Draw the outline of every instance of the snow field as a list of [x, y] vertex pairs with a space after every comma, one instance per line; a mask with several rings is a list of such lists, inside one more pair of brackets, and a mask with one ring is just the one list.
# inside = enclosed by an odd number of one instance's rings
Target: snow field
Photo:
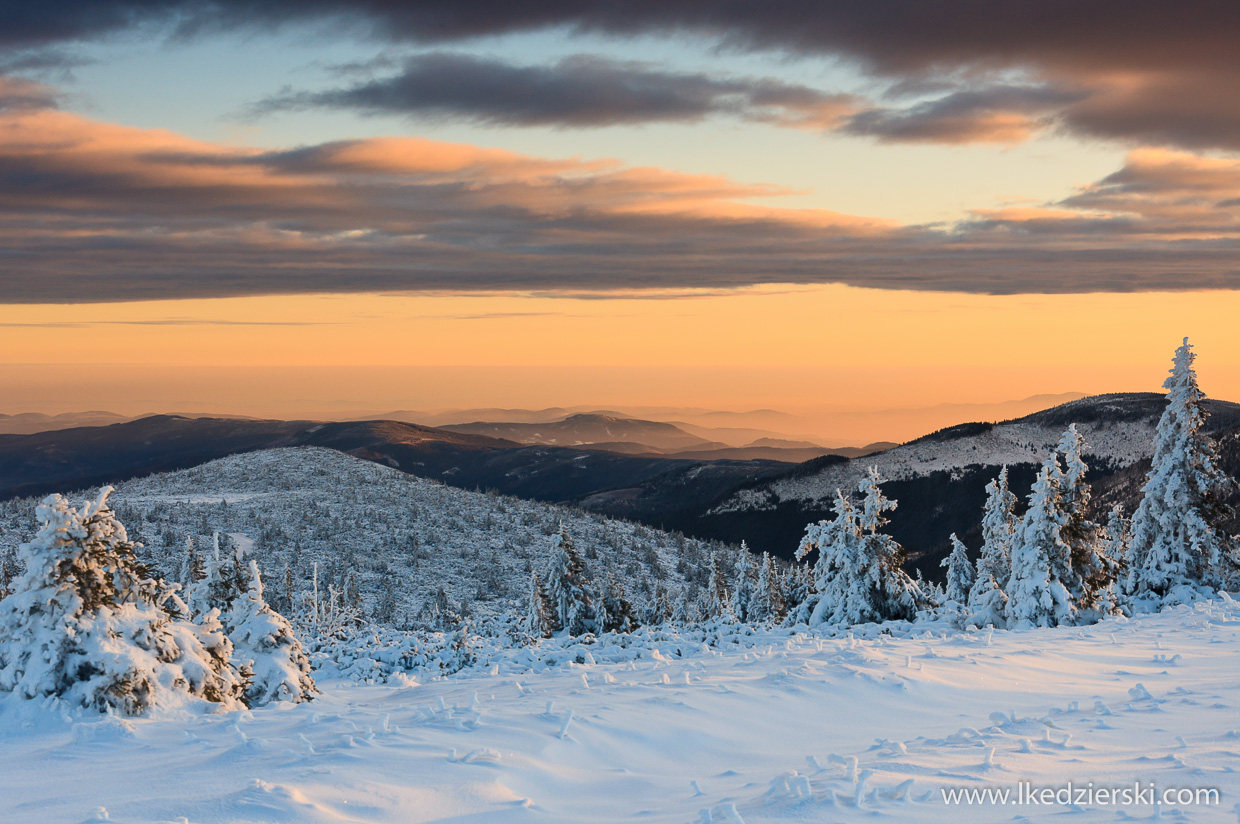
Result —
[[[400, 674], [385, 684], [359, 684], [323, 668], [314, 674], [325, 694], [314, 702], [219, 715], [184, 709], [134, 721], [88, 715], [66, 719], [55, 706], [0, 699], [0, 820], [7, 822], [342, 822], [747, 822], [896, 821], [1122, 820], [1235, 821], [1240, 789], [1240, 677], [1240, 604], [1225, 598], [1128, 620], [1110, 619], [1088, 627], [840, 638], [778, 630], [723, 640], [713, 649], [687, 638], [678, 658], [666, 639], [621, 651], [598, 646], [597, 654], [532, 668], [527, 652], [497, 653], [480, 666], [424, 683]], [[1173, 808], [947, 806], [940, 791], [947, 787], [1084, 784], [1123, 785], [1138, 780], [1164, 787], [1218, 787], [1221, 805]]]

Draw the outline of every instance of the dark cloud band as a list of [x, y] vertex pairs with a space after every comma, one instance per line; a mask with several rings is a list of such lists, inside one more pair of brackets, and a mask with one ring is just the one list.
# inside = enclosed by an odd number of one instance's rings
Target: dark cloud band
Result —
[[456, 53], [427, 53], [407, 58], [400, 73], [347, 87], [319, 92], [290, 92], [262, 101], [251, 112], [261, 114], [283, 109], [338, 108], [368, 113], [463, 119], [493, 124], [531, 126], [588, 127], [657, 122], [694, 122], [714, 114], [827, 128], [856, 106], [848, 96], [824, 94], [809, 88], [768, 79], [726, 80], [699, 74], [659, 71], [643, 63], [621, 62], [586, 55], [571, 57], [547, 66], [523, 66]]

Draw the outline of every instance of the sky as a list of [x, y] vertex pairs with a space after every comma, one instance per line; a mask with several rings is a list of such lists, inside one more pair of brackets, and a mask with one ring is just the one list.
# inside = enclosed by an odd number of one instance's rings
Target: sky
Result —
[[[495, 406], [644, 405], [855, 413], [993, 403], [1047, 393], [1158, 390], [1174, 346], [1190, 335], [1207, 394], [1240, 400], [1237, 253], [1240, 249], [1240, 10], [1216, 4], [1017, 2], [573, 2], [496, 2], [70, 0], [0, 5], [0, 382], [0, 412], [185, 410], [320, 418], [362, 410]], [[910, 437], [921, 424], [916, 414], [898, 428], [877, 423], [854, 437]]]

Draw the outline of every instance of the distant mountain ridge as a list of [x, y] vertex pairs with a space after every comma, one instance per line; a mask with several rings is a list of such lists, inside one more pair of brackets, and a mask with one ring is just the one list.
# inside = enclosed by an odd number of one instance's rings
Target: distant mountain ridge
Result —
[[691, 434], [672, 424], [593, 413], [579, 413], [570, 415], [561, 420], [535, 423], [481, 421], [443, 426], [444, 430], [506, 439], [522, 443], [569, 446], [618, 442], [640, 444], [662, 451], [721, 446], [705, 438]]
[[[539, 501], [565, 503], [705, 539], [735, 543], [745, 539], [753, 549], [787, 557], [794, 552], [807, 524], [828, 516], [836, 488], [852, 493], [870, 464], [890, 479], [883, 488], [900, 505], [892, 515], [890, 533], [910, 551], [911, 563], [927, 577], [935, 577], [953, 531], [976, 551], [985, 485], [1007, 464], [1013, 489], [1023, 502], [1037, 466], [1055, 446], [1069, 423], [1078, 423], [1085, 437], [1096, 503], [1135, 506], [1164, 399], [1157, 393], [1125, 393], [1079, 399], [1009, 421], [958, 424], [869, 456], [823, 455], [796, 465], [761, 459], [764, 447], [688, 449], [668, 454], [646, 452], [640, 444], [616, 442], [576, 446], [528, 444], [466, 432], [393, 421], [315, 422], [155, 416], [111, 426], [79, 428], [24, 436], [0, 434], [0, 498], [62, 491], [192, 466], [233, 453], [297, 446], [321, 446], [465, 489], [487, 489]], [[1208, 399], [1209, 429], [1218, 439], [1227, 471], [1240, 476], [1240, 405]], [[588, 417], [581, 424], [613, 424]]]
[[[912, 552], [914, 563], [928, 578], [938, 574], [937, 562], [948, 551], [948, 536], [953, 532], [976, 548], [985, 486], [1005, 464], [1009, 469], [1012, 487], [1023, 504], [1036, 467], [1056, 447], [1065, 428], [1074, 422], [1085, 436], [1091, 481], [1099, 486], [1098, 499], [1126, 503], [1132, 510], [1132, 478], [1143, 473], [1152, 449], [1154, 431], [1165, 404], [1164, 396], [1156, 393], [1119, 393], [1083, 398], [1009, 421], [965, 423], [939, 430], [889, 450], [860, 459], [811, 461], [741, 487], [717, 501], [709, 510], [675, 526], [697, 535], [743, 535], [752, 546], [786, 556], [796, 547], [805, 524], [828, 517], [837, 488], [852, 494], [870, 466], [875, 466], [889, 482], [883, 487], [900, 505], [892, 515], [890, 532]], [[1240, 428], [1240, 404], [1210, 399], [1205, 402], [1209, 432], [1229, 444]], [[1129, 478], [1127, 497], [1107, 494], [1111, 476]]]

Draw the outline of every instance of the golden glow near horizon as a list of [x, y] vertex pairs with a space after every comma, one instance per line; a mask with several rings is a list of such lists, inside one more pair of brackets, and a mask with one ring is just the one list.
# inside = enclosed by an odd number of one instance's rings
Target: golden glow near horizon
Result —
[[727, 367], [840, 365], [861, 360], [876, 368], [1006, 365], [1051, 366], [1085, 362], [1102, 367], [1161, 364], [1168, 349], [1187, 333], [1215, 365], [1240, 365], [1240, 328], [1230, 322], [1240, 308], [1240, 294], [1229, 291], [1109, 294], [999, 296], [877, 290], [831, 285], [758, 287], [728, 291], [591, 295], [484, 294], [470, 295], [307, 295], [75, 305], [0, 305], [0, 349], [9, 363], [78, 363], [279, 366], [722, 366]]
[[[838, 286], [773, 286], [733, 291], [619, 296], [461, 295], [321, 295], [56, 306], [0, 306], [0, 348], [11, 367], [4, 373], [11, 390], [4, 412], [108, 409], [125, 413], [190, 408], [245, 414], [317, 416], [339, 411], [465, 406], [640, 405], [703, 406], [736, 410], [773, 406], [788, 410], [915, 410], [944, 403], [994, 403], [1041, 393], [1157, 390], [1175, 345], [1188, 333], [1197, 347], [1203, 386], [1212, 396], [1240, 398], [1240, 330], [1230, 321], [1240, 309], [1240, 294], [1224, 291], [1169, 293], [994, 296], [872, 290]], [[89, 384], [94, 373], [126, 391], [88, 399], [70, 394], [53, 410], [46, 388], [73, 375]], [[920, 412], [850, 428], [856, 437], [908, 437], [919, 432]]]

